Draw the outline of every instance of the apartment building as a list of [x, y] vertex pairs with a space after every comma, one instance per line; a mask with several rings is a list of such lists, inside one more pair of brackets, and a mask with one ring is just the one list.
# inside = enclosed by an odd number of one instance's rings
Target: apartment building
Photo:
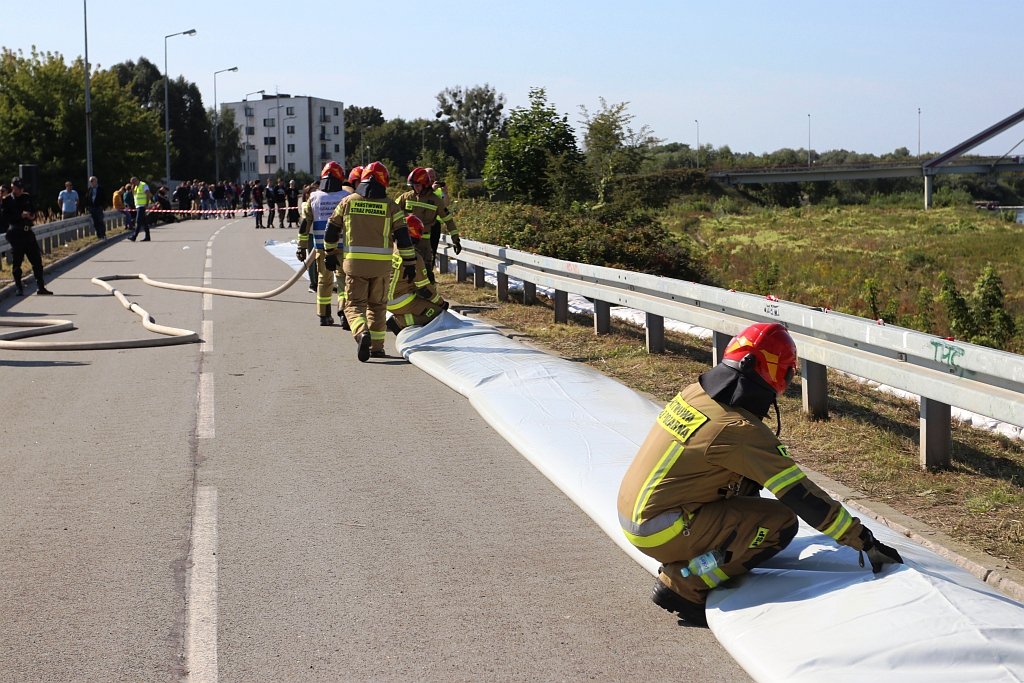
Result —
[[241, 181], [271, 177], [281, 170], [288, 172], [306, 172], [316, 176], [327, 161], [334, 160], [343, 164], [346, 156], [344, 141], [344, 107], [343, 102], [308, 96], [293, 96], [282, 93], [263, 96], [259, 99], [223, 103], [221, 108], [233, 110], [243, 146]]

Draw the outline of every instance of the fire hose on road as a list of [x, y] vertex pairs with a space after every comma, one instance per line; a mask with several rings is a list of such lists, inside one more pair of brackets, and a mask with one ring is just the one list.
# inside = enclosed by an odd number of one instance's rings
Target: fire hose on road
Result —
[[116, 275], [92, 278], [91, 282], [103, 288], [120, 302], [123, 307], [139, 316], [145, 329], [162, 336], [153, 338], [122, 340], [106, 340], [83, 342], [52, 342], [16, 341], [26, 338], [69, 331], [76, 329], [72, 321], [46, 318], [18, 320], [0, 318], [0, 327], [14, 327], [22, 329], [0, 334], [0, 349], [28, 351], [69, 351], [140, 348], [177, 345], [201, 341], [197, 332], [158, 324], [147, 311], [137, 304], [128, 300], [122, 292], [108, 283], [121, 280], [139, 280], [150, 286], [171, 290], [248, 299], [269, 299], [287, 290], [304, 274], [315, 258], [315, 253], [311, 252], [303, 264], [288, 280], [274, 289], [263, 292], [248, 292], [170, 283], [154, 280], [144, 274]]

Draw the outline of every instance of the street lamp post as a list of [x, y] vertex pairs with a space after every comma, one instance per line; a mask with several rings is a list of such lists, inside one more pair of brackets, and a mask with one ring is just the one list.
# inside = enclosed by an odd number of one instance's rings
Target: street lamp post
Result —
[[165, 35], [164, 40], [164, 79], [165, 101], [165, 173], [166, 175], [165, 182], [169, 184], [171, 179], [169, 125], [169, 89], [168, 85], [169, 77], [167, 63], [167, 42], [168, 38], [180, 35], [194, 36], [197, 32], [195, 28], [190, 30]]
[[91, 104], [90, 81], [90, 69], [88, 57], [88, 35], [87, 12], [87, 0], [83, 0], [84, 47], [85, 77], [84, 85], [85, 89], [85, 117], [87, 177], [93, 176], [93, 157], [91, 123]]
[[221, 73], [238, 71], [238, 66], [220, 70], [214, 72], [214, 147], [215, 169], [215, 182], [219, 183], [219, 116], [217, 94], [217, 75]]
[[808, 134], [807, 157], [808, 161], [807, 162], [809, 169], [811, 166], [811, 114], [809, 113], [807, 114], [808, 124]]
[[232, 67], [229, 69], [223, 69], [213, 72], [213, 182], [220, 182], [220, 112], [217, 111], [217, 74], [221, 74], [231, 71], [238, 71], [239, 67]]
[[700, 137], [699, 120], [695, 119], [696, 129], [696, 160], [697, 168], [700, 168]]
[[919, 107], [917, 108], [918, 122], [918, 136], [917, 155], [919, 159], [921, 155], [921, 108]]

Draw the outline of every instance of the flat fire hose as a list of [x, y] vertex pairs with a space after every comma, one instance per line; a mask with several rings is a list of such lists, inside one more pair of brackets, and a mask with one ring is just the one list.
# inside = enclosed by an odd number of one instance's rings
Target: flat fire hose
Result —
[[16, 341], [20, 339], [75, 330], [73, 321], [57, 319], [0, 319], [0, 327], [25, 328], [0, 334], [0, 349], [29, 351], [66, 351], [141, 348], [176, 345], [201, 341], [197, 332], [158, 324], [146, 310], [126, 298], [123, 293], [107, 283], [120, 280], [140, 280], [149, 286], [179, 291], [251, 299], [269, 299], [287, 290], [304, 274], [315, 258], [315, 253], [311, 252], [300, 269], [296, 271], [286, 282], [274, 289], [264, 292], [249, 292], [176, 284], [153, 280], [144, 274], [116, 275], [92, 278], [91, 282], [103, 288], [120, 302], [123, 307], [139, 316], [145, 329], [163, 337], [123, 340], [107, 340], [84, 342], [50, 342]]

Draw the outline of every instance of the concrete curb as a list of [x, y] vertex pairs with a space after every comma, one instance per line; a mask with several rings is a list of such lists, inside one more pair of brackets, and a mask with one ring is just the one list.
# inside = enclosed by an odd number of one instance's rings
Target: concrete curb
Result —
[[[864, 517], [870, 518], [905, 536], [965, 570], [1010, 598], [1024, 603], [1024, 572], [1009, 565], [1005, 562], [958, 541], [904, 514], [881, 502], [872, 500], [862, 492], [852, 489], [817, 472], [800, 466], [810, 477], [829, 494]], [[514, 330], [494, 321], [486, 320], [504, 335], [550, 354], [563, 357], [556, 352]], [[450, 302], [452, 308], [466, 309], [466, 313], [486, 319], [486, 309], [491, 306], [464, 305]], [[656, 403], [657, 399], [643, 392], [638, 392]]]
[[[74, 264], [104, 249], [113, 243], [122, 240], [129, 232], [125, 230], [120, 230], [115, 235], [110, 235], [104, 240], [98, 240], [73, 253], [68, 255], [63, 258], [44, 266], [44, 273], [48, 274]], [[0, 289], [0, 301], [15, 296], [16, 288], [13, 282]], [[30, 269], [23, 278], [23, 282], [34, 282], [35, 278]], [[123, 226], [115, 226], [120, 229]]]

